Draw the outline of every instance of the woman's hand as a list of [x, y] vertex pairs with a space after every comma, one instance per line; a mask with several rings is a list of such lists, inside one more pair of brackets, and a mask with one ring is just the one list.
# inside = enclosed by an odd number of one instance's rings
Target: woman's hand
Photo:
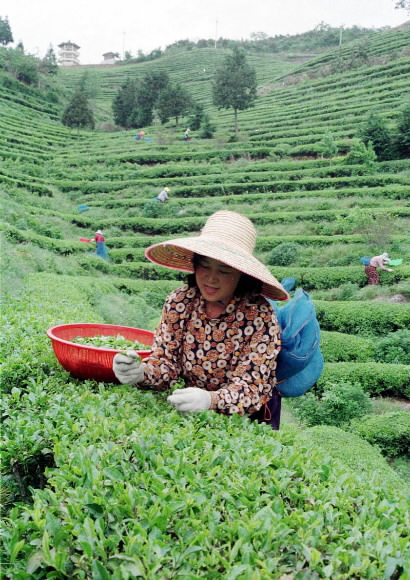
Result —
[[116, 354], [113, 359], [113, 371], [118, 380], [123, 384], [128, 384], [133, 385], [142, 382], [144, 378], [144, 371], [140, 356], [135, 351], [129, 350], [124, 353], [120, 353]]
[[167, 398], [168, 402], [176, 408], [176, 410], [184, 412], [197, 412], [209, 409], [211, 405], [211, 394], [207, 391], [199, 388], [191, 387], [181, 389], [177, 389]]

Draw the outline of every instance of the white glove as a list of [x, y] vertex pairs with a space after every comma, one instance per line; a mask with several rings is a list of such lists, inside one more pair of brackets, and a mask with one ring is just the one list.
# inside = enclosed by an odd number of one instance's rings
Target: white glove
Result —
[[207, 391], [199, 388], [191, 387], [181, 389], [177, 389], [167, 398], [168, 402], [176, 408], [176, 410], [183, 412], [187, 411], [190, 412], [197, 412], [209, 409], [211, 405], [211, 394]]
[[140, 357], [136, 351], [129, 350], [124, 353], [119, 353], [114, 356], [113, 361], [113, 371], [118, 380], [123, 384], [136, 384], [142, 382], [144, 378], [144, 371]]

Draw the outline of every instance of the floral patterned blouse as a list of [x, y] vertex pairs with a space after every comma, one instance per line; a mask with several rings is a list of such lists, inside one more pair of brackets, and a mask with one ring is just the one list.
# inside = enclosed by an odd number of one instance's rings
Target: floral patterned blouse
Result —
[[227, 414], [251, 414], [257, 411], [269, 400], [276, 385], [276, 359], [280, 349], [280, 329], [274, 310], [265, 298], [259, 295], [232, 298], [225, 310], [218, 318], [210, 319], [206, 313], [206, 304], [199, 290], [185, 285], [169, 294], [165, 303], [161, 320], [156, 330], [152, 355], [143, 360], [145, 376], [143, 387], [158, 390], [168, 390], [180, 376], [185, 380], [185, 387], [194, 387], [206, 389], [211, 392], [212, 401], [211, 409]]

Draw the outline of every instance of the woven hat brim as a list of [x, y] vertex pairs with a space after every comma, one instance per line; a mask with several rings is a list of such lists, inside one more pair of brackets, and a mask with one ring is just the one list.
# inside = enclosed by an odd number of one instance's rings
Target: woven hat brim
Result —
[[168, 268], [193, 273], [192, 258], [194, 252], [220, 261], [232, 267], [261, 281], [263, 285], [261, 293], [266, 297], [276, 300], [289, 300], [289, 295], [280, 283], [262, 263], [251, 254], [241, 252], [227, 244], [219, 244], [213, 239], [202, 236], [177, 239], [152, 245], [146, 249], [145, 255], [151, 262]]

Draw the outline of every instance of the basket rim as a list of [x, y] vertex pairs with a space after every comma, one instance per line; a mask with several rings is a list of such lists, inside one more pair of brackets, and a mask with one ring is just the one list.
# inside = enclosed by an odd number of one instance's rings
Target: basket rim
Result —
[[[113, 353], [113, 352], [118, 353], [125, 352], [127, 349], [111, 349], [79, 344], [72, 341], [61, 338], [55, 335], [54, 331], [61, 328], [100, 327], [101, 329], [108, 328], [114, 328], [132, 330], [138, 330], [153, 336], [154, 333], [145, 329], [141, 329], [136, 327], [132, 327], [121, 325], [115, 325], [100, 323], [71, 323], [69, 324], [61, 324], [48, 328], [46, 332], [47, 336], [53, 341], [75, 347], [76, 348], [89, 350], [93, 351]], [[141, 349], [136, 349], [136, 352], [145, 352], [152, 351], [152, 345], [150, 348], [145, 350]]]

